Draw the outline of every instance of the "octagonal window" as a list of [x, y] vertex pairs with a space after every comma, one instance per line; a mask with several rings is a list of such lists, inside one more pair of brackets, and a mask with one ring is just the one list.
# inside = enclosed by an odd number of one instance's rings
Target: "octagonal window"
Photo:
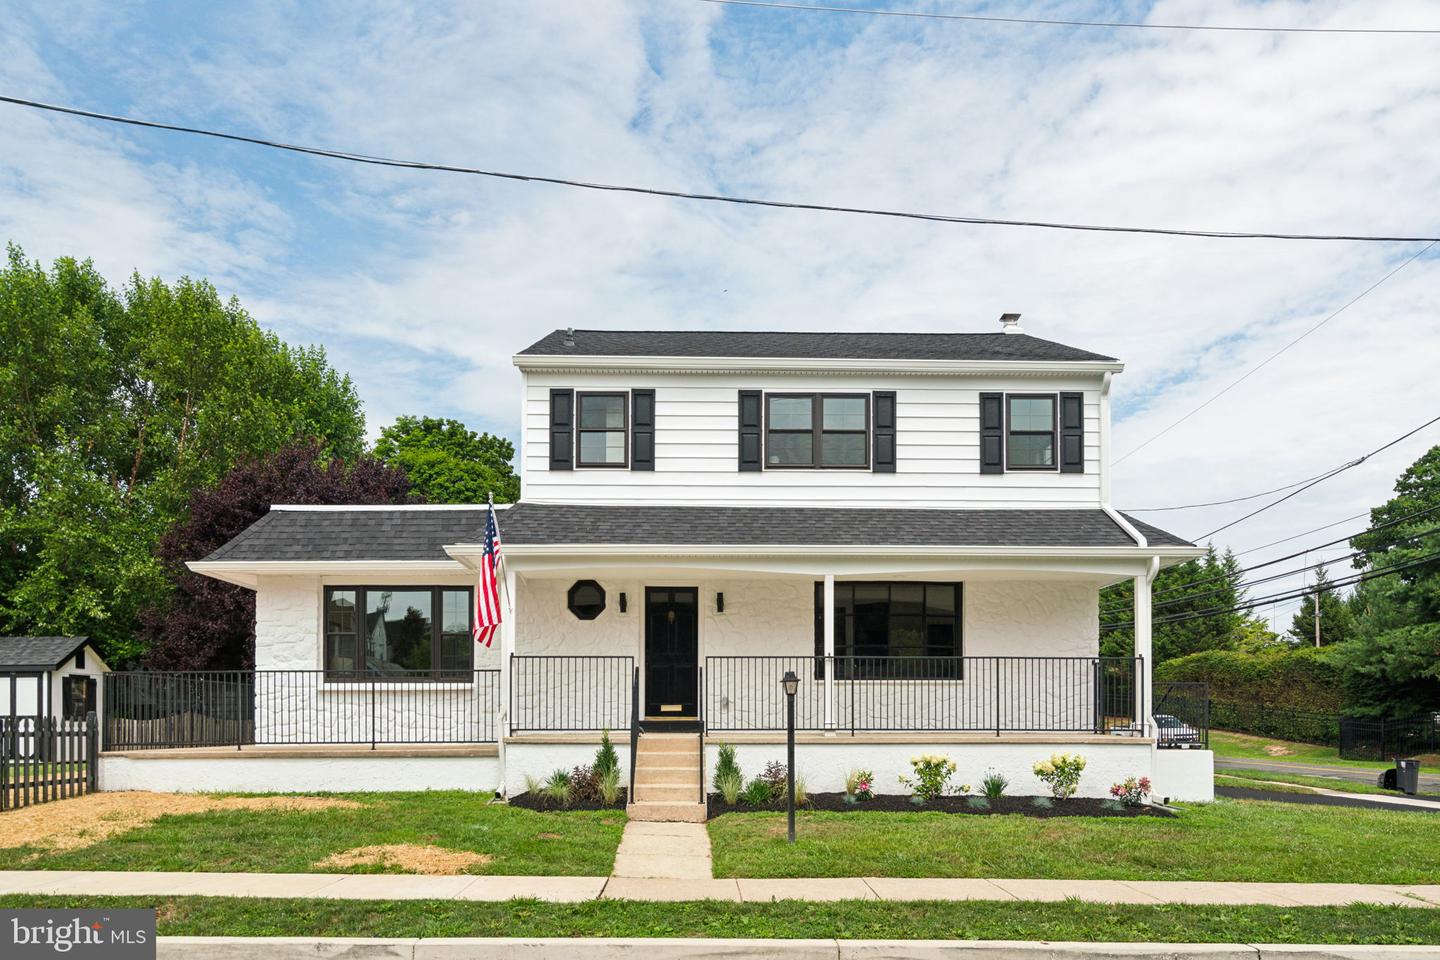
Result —
[[573, 584], [567, 593], [567, 603], [569, 611], [580, 620], [592, 620], [598, 617], [605, 608], [606, 598], [604, 588], [594, 580], [581, 580]]

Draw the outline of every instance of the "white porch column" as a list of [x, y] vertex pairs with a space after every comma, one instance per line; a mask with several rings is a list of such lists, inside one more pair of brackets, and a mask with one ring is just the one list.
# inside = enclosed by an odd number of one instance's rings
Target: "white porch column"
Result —
[[823, 653], [825, 658], [824, 671], [824, 724], [827, 731], [835, 728], [834, 709], [834, 656], [835, 652], [834, 631], [834, 595], [835, 579], [833, 574], [825, 574], [823, 582]]
[[1141, 659], [1135, 690], [1136, 705], [1135, 712], [1141, 726], [1142, 733], [1149, 733], [1151, 726], [1153, 659], [1152, 616], [1152, 585], [1159, 568], [1159, 557], [1151, 557], [1144, 575], [1133, 578], [1133, 618], [1134, 654]]

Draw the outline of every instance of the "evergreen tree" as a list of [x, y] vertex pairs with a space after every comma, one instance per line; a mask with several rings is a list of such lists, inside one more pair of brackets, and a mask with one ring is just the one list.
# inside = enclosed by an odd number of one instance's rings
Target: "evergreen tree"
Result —
[[[1297, 644], [1326, 646], [1351, 640], [1354, 635], [1354, 622], [1350, 607], [1334, 588], [1323, 566], [1317, 569], [1313, 592], [1302, 601], [1293, 618], [1288, 634]], [[1315, 618], [1317, 606], [1317, 596], [1320, 616], [1320, 643], [1316, 644]]]
[[[1187, 561], [1161, 571], [1152, 585], [1153, 611], [1152, 653], [1156, 663], [1205, 650], [1234, 649], [1243, 637], [1253, 632], [1251, 618], [1233, 609], [1246, 599], [1239, 564], [1231, 552], [1218, 553], [1212, 545], [1203, 558]], [[1131, 656], [1133, 649], [1133, 582], [1127, 579], [1100, 592], [1101, 654], [1107, 656]]]

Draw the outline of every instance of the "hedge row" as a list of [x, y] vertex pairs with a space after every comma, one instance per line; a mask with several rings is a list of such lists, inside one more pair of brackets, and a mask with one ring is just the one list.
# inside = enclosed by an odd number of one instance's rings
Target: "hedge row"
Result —
[[[1164, 682], [1199, 681], [1209, 683], [1211, 699], [1218, 704], [1229, 704], [1236, 708], [1255, 708], [1261, 706], [1301, 712], [1313, 715], [1336, 715], [1345, 712], [1346, 702], [1342, 673], [1331, 648], [1298, 647], [1273, 649], [1257, 653], [1233, 651], [1206, 651], [1162, 662], [1155, 667], [1155, 680]], [[1223, 725], [1211, 718], [1215, 726]]]

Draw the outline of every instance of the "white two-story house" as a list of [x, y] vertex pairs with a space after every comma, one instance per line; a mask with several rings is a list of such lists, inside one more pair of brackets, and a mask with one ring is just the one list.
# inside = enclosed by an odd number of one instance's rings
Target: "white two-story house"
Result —
[[[179, 693], [192, 714], [216, 715], [214, 742], [145, 740], [153, 692], [114, 683], [107, 747], [117, 785], [184, 786], [203, 763], [208, 787], [241, 785], [235, 761], [249, 759], [243, 789], [457, 786], [520, 792], [527, 778], [588, 761], [603, 730], [611, 731], [633, 790], [632, 815], [695, 816], [720, 742], [734, 744], [747, 775], [784, 756], [787, 671], [796, 674], [797, 763], [810, 791], [840, 790], [850, 769], [872, 769], [883, 792], [920, 752], [946, 753], [959, 764], [957, 780], [977, 783], [988, 769], [1006, 773], [1016, 793], [1042, 792], [1030, 767], [1058, 749], [1088, 757], [1081, 793], [1099, 797], [1125, 776], [1151, 776], [1157, 797], [1209, 799], [1212, 761], [1207, 750], [1157, 750], [1150, 675], [1150, 585], [1158, 569], [1200, 555], [1200, 548], [1110, 507], [1110, 389], [1120, 361], [1025, 334], [1010, 314], [995, 333], [827, 333], [558, 330], [519, 352], [522, 500], [497, 511], [503, 549], [504, 625], [490, 648], [471, 642], [470, 617], [486, 514], [483, 506], [277, 507], [193, 569], [256, 590], [256, 669], [236, 708]], [[1135, 582], [1135, 656], [1099, 658], [1099, 590], [1127, 578]]]

